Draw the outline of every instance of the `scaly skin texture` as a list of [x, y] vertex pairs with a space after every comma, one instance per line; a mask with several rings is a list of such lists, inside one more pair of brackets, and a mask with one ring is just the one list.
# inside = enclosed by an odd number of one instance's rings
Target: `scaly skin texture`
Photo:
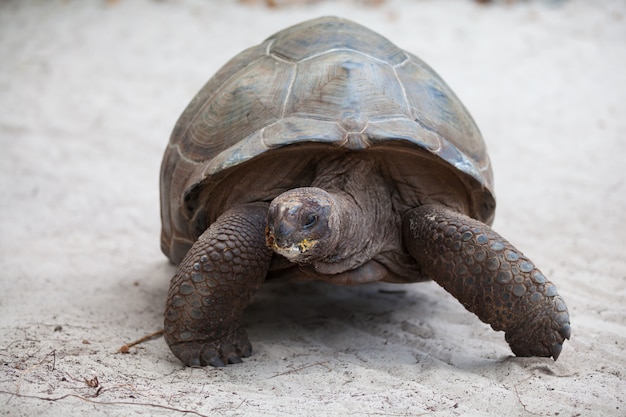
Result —
[[244, 309], [249, 303], [252, 296], [262, 283], [268, 271], [272, 253], [266, 246], [264, 231], [268, 204], [259, 203], [239, 207], [226, 212], [202, 234], [187, 254], [170, 284], [165, 313], [165, 338], [173, 353], [187, 366], [223, 366], [229, 363], [240, 363], [242, 357], [249, 357], [252, 350], [246, 333], [239, 323]]
[[404, 216], [403, 232], [406, 247], [419, 263], [424, 272], [460, 301], [468, 310], [474, 313], [483, 321], [491, 325], [493, 329], [505, 331], [506, 339], [516, 356], [537, 356], [558, 358], [564, 341], [570, 337], [570, 327], [568, 311], [563, 299], [558, 295], [556, 288], [521, 252], [485, 224], [441, 206], [427, 205], [412, 210]]

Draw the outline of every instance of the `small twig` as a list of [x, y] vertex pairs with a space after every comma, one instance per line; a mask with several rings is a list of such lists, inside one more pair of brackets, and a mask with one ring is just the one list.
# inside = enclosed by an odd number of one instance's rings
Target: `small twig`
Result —
[[527, 408], [526, 404], [522, 401], [517, 387], [521, 384], [535, 376], [536, 375], [531, 375], [517, 383], [513, 385], [514, 391], [519, 403], [521, 404], [524, 410], [528, 413], [535, 415], [540, 415], [542, 414], [535, 413], [527, 409]]
[[130, 343], [126, 344], [119, 348], [118, 353], [129, 353], [129, 349], [133, 346], [147, 341], [160, 336], [163, 335], [164, 331], [163, 329], [160, 330], [155, 332], [151, 334], [145, 336]]
[[73, 397], [93, 404], [104, 405], [132, 405], [150, 407], [158, 408], [186, 414], [193, 414], [202, 417], [210, 417], [208, 416], [192, 410], [178, 409], [173, 407], [150, 403], [144, 403], [123, 401], [117, 402], [97, 401], [74, 394], [67, 394], [56, 398], [27, 395], [0, 390], [0, 394], [6, 394], [23, 398], [36, 399], [46, 401], [60, 401], [67, 398]]
[[[53, 357], [52, 371], [56, 370], [55, 369], [56, 361], [56, 350], [53, 350], [47, 354], [37, 363], [23, 370], [20, 375], [17, 385], [17, 394], [19, 394], [20, 387], [22, 380], [26, 375], [44, 364], [47, 359], [51, 356]], [[32, 358], [35, 355], [31, 355], [28, 359]]]
[[280, 373], [274, 375], [269, 378], [274, 378], [280, 376], [289, 374], [297, 372], [301, 370], [315, 366], [322, 365], [326, 364], [329, 361], [320, 361], [318, 362], [302, 366], [301, 367]]
[[247, 400], [245, 399], [243, 399], [239, 404], [233, 411], [235, 411], [239, 409], [242, 405], [246, 403]]
[[[52, 350], [51, 352], [46, 355], [46, 357], [44, 357], [44, 361], [48, 356], [52, 356], [52, 360], [53, 360], [52, 364], [52, 368], [51, 371], [55, 371], [56, 361], [56, 350]], [[43, 360], [42, 361], [43, 363]]]

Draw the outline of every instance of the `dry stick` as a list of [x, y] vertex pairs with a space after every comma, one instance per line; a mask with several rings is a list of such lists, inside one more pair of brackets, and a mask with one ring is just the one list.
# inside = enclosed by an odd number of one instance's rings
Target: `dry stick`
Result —
[[280, 373], [274, 375], [269, 378], [269, 379], [288, 374], [295, 373], [301, 370], [309, 368], [315, 366], [319, 365], [322, 366], [327, 363], [329, 362], [327, 361], [321, 361], [302, 366], [298, 368], [293, 369]]
[[160, 330], [155, 332], [151, 334], [145, 336], [137, 340], [130, 343], [126, 344], [119, 348], [118, 352], [121, 353], [129, 353], [129, 349], [133, 346], [147, 341], [160, 336], [163, 335], [164, 331], [163, 329]]
[[33, 395], [25, 395], [2, 390], [0, 390], [0, 394], [7, 394], [22, 398], [38, 399], [40, 400], [56, 402], [71, 397], [91, 403], [102, 405], [131, 405], [159, 408], [182, 413], [194, 414], [200, 417], [208, 417], [208, 416], [192, 410], [178, 409], [173, 407], [150, 403], [146, 403], [122, 401], [118, 402], [97, 401], [74, 394], [67, 394], [56, 398], [35, 396]]
[[518, 389], [518, 385], [519, 385], [530, 379], [536, 375], [533, 374], [513, 385], [514, 390], [518, 401], [526, 412], [535, 415], [542, 415], [533, 412], [527, 409], [527, 405], [523, 402], [520, 396]]
[[29, 367], [22, 372], [19, 377], [17, 385], [17, 394], [19, 394], [20, 387], [22, 380], [26, 374], [39, 367], [48, 359], [48, 357], [52, 356], [53, 360], [52, 369], [53, 372], [55, 370], [56, 360], [56, 348], [49, 353], [45, 355], [43, 359], [36, 364]]

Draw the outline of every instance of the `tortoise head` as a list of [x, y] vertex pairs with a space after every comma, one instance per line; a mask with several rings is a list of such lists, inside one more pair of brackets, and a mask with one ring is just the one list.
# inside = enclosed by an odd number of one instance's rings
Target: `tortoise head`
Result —
[[327, 192], [321, 189], [312, 187], [304, 187], [290, 190], [281, 194], [271, 202], [268, 212], [266, 232], [267, 245], [277, 253], [285, 257], [292, 262], [307, 264], [319, 261], [330, 257], [338, 245], [339, 237], [340, 220], [337, 205], [333, 197]]

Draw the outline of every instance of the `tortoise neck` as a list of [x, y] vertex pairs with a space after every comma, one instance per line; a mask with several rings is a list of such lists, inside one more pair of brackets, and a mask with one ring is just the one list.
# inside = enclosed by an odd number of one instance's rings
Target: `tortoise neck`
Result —
[[391, 199], [375, 162], [358, 158], [344, 158], [329, 161], [319, 164], [315, 180], [311, 187], [319, 188], [329, 193], [334, 202], [333, 210], [337, 215], [339, 226], [333, 230], [337, 235], [334, 240], [338, 242], [336, 247], [332, 254], [313, 265], [319, 273], [334, 274], [357, 268], [370, 260], [380, 250], [379, 246], [381, 239], [389, 225], [392, 208]]

